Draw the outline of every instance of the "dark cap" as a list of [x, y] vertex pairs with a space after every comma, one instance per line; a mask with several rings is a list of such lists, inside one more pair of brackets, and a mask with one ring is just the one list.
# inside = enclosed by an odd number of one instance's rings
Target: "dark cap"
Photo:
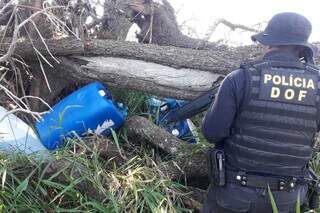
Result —
[[252, 36], [251, 38], [253, 41], [257, 41], [262, 44], [267, 46], [271, 46], [292, 45], [301, 46], [305, 47], [307, 51], [311, 57], [315, 56], [317, 52], [317, 47], [309, 43], [308, 44], [308, 39], [312, 31], [312, 26], [309, 20], [303, 16], [296, 13], [292, 13], [286, 12], [288, 13], [281, 13], [276, 15], [269, 21], [267, 26], [263, 32], [257, 34]]

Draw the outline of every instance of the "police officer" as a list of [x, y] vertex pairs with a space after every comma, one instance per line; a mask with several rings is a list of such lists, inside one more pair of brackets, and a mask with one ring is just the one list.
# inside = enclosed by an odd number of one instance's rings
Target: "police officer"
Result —
[[271, 202], [268, 193], [268, 186], [272, 193], [279, 212], [293, 212], [299, 195], [301, 205], [305, 202], [308, 189], [308, 161], [312, 158], [314, 137], [319, 128], [319, 92], [318, 88], [319, 76], [319, 71], [313, 64], [312, 59], [316, 52], [316, 48], [308, 42], [312, 27], [310, 22], [304, 17], [295, 13], [279, 13], [272, 18], [263, 32], [252, 36], [252, 40], [269, 47], [262, 60], [245, 63], [237, 70], [229, 74], [223, 81], [214, 103], [208, 111], [205, 117], [202, 128], [205, 136], [209, 142], [214, 143], [224, 151], [225, 173], [222, 177], [224, 181], [212, 184], [208, 190], [208, 197], [203, 207], [203, 212], [223, 213], [228, 212], [272, 212]]

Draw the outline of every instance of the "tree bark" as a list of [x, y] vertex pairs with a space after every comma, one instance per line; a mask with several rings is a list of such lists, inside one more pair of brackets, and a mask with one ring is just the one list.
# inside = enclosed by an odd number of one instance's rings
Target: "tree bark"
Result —
[[[129, 8], [134, 16], [133, 20], [141, 29], [140, 35], [138, 33], [139, 42], [144, 43], [151, 43], [160, 45], [165, 46], [172, 46], [192, 49], [203, 50], [212, 50], [222, 52], [229, 52], [230, 47], [214, 42], [210, 42], [204, 39], [196, 39], [189, 36], [184, 35], [181, 31], [176, 19], [175, 11], [171, 5], [168, 0], [161, 0], [159, 4], [155, 2], [157, 1], [133, 0]], [[253, 31], [257, 34], [257, 30], [241, 25], [234, 25], [229, 22], [223, 19], [221, 23], [222, 23], [230, 27], [234, 30], [234, 28], [239, 27], [249, 31]], [[316, 61], [319, 62], [319, 57], [317, 57]], [[236, 54], [241, 52], [235, 51]], [[245, 56], [250, 59], [249, 55]], [[319, 43], [316, 44], [319, 46]], [[250, 54], [248, 51], [247, 54]]]
[[140, 43], [152, 43], [165, 46], [171, 46], [187, 48], [196, 49], [220, 49], [220, 51], [227, 49], [227, 47], [210, 42], [204, 40], [191, 38], [185, 35], [180, 31], [179, 26], [176, 20], [175, 12], [173, 8], [167, 0], [162, 0], [160, 4], [153, 2], [155, 1], [136, 0], [132, 0], [129, 9], [133, 11], [131, 19], [140, 27], [141, 31], [137, 36]]
[[[139, 44], [131, 42], [100, 40], [89, 40], [82, 42], [76, 39], [64, 39], [60, 40], [47, 40], [45, 45], [41, 42], [33, 42], [33, 46], [30, 42], [24, 42], [18, 43], [14, 53], [26, 59], [32, 64], [36, 62], [35, 52], [31, 50], [34, 47], [51, 61], [53, 68], [47, 67], [45, 73], [55, 73], [51, 76], [61, 76], [65, 79], [75, 80], [85, 82], [95, 80], [102, 81], [109, 85], [117, 87], [141, 90], [157, 95], [182, 99], [192, 99], [200, 93], [209, 89], [219, 76], [227, 74], [238, 67], [242, 60], [250, 58], [255, 58], [261, 54], [262, 50], [259, 46], [250, 46], [226, 49], [224, 52], [209, 50], [196, 50], [173, 47], [160, 46], [145, 44]], [[5, 42], [0, 50], [0, 54], [4, 54], [9, 44]], [[49, 58], [51, 57], [48, 48], [52, 55], [56, 56], [59, 64]], [[46, 97], [51, 94], [44, 94]], [[56, 82], [54, 78], [50, 80]], [[57, 94], [54, 90], [52, 94]]]
[[174, 180], [177, 180], [182, 179], [186, 177], [190, 178], [195, 177], [208, 177], [207, 158], [207, 149], [204, 149], [194, 145], [191, 145], [195, 147], [190, 147], [185, 149], [185, 152], [181, 152], [180, 155], [185, 155], [185, 156], [172, 160], [163, 163], [159, 166], [161, 170], [162, 171], [169, 177]]
[[160, 169], [169, 177], [176, 180], [183, 179], [186, 177], [207, 177], [208, 175], [207, 162], [206, 164], [207, 154], [207, 148], [205, 148], [200, 145], [188, 144], [175, 137], [163, 129], [155, 125], [155, 124], [143, 117], [138, 116], [134, 116], [126, 121], [126, 125], [128, 129], [128, 136], [132, 139], [139, 143], [142, 141], [147, 143], [164, 151], [168, 154], [175, 157], [174, 159], [164, 162], [159, 165]]
[[165, 130], [159, 127], [150, 121], [143, 117], [139, 116], [134, 116], [129, 118], [126, 122], [126, 126], [128, 130], [128, 135], [130, 139], [139, 143], [142, 141], [144, 141], [150, 144], [154, 147], [156, 147], [160, 149], [168, 154], [172, 155], [176, 155], [181, 147], [185, 143], [176, 137], [170, 134]]
[[[32, 50], [35, 48], [44, 56], [51, 57], [50, 53], [55, 56], [101, 56], [118, 57], [148, 61], [177, 68], [190, 68], [210, 71], [217, 74], [226, 74], [237, 67], [245, 59], [255, 58], [261, 54], [261, 48], [258, 46], [251, 46], [236, 48], [230, 48], [223, 51], [217, 50], [197, 50], [148, 44], [140, 44], [132, 42], [105, 40], [87, 40], [83, 42], [78, 39], [70, 39], [50, 40], [46, 40], [46, 46], [41, 41], [25, 42], [21, 42], [17, 43], [14, 53], [28, 60], [35, 60], [36, 52]], [[8, 42], [4, 42], [0, 47], [0, 54], [5, 54], [10, 44], [11, 39]]]
[[102, 19], [101, 28], [98, 33], [98, 38], [103, 39], [125, 40], [127, 36], [129, 30], [133, 23], [130, 22], [121, 11], [125, 8], [126, 8], [126, 6], [130, 0], [105, 0], [104, 3], [104, 11]]
[[[32, 96], [39, 97], [47, 103], [51, 105], [55, 102], [56, 99], [63, 89], [67, 87], [72, 81], [67, 79], [56, 70], [51, 70], [48, 68], [42, 71], [38, 63], [33, 61], [28, 63], [32, 70], [32, 77], [30, 83], [30, 87], [27, 93]], [[39, 112], [48, 110], [48, 107], [41, 102], [41, 101], [37, 99], [33, 99], [29, 101], [30, 106], [33, 111], [37, 111]], [[45, 82], [44, 73], [48, 81], [49, 85], [48, 87], [46, 80]]]
[[[103, 81], [109, 85], [141, 90], [154, 94], [183, 99], [189, 99], [195, 97], [200, 93], [209, 89], [212, 84], [219, 76], [218, 74], [224, 75], [235, 69], [243, 58], [243, 54], [232, 54], [232, 49], [228, 52], [210, 51], [203, 51], [172, 47], [163, 47], [154, 45], [140, 44], [129, 42], [117, 41], [89, 40], [82, 42], [76, 39], [64, 39], [60, 40], [47, 40], [45, 45], [41, 42], [18, 42], [14, 53], [27, 60], [29, 64], [38, 63], [35, 51], [31, 50], [34, 48], [49, 60], [54, 67], [50, 69], [49, 65], [46, 69], [46, 73], [53, 73], [47, 77], [54, 76], [62, 76], [62, 79], [78, 80], [85, 82], [96, 80]], [[9, 42], [4, 42], [0, 49], [0, 54], [4, 54], [9, 45]], [[59, 64], [51, 59], [53, 54], [59, 62]], [[40, 91], [47, 90], [47, 88], [40, 87], [35, 89]], [[229, 55], [229, 60], [224, 59], [223, 54]], [[44, 94], [42, 98], [46, 99], [51, 94]], [[63, 89], [59, 87], [56, 91], [51, 92], [56, 95], [57, 91]], [[244, 48], [239, 52], [245, 52], [248, 50]], [[53, 78], [49, 81], [60, 82]], [[256, 47], [250, 47], [247, 49], [256, 49]], [[34, 75], [41, 76], [41, 73]], [[118, 57], [116, 58], [106, 58], [108, 57]]]
[[217, 75], [210, 72], [192, 69], [177, 69], [153, 63], [136, 60], [119, 58], [103, 57], [82, 57], [67, 58], [59, 58], [61, 63], [55, 66], [58, 70], [73, 81], [84, 82], [95, 80], [102, 81], [108, 85], [120, 88], [127, 88], [144, 91], [148, 93], [154, 94], [166, 97], [173, 97], [181, 99], [191, 99], [198, 95], [202, 92], [207, 91], [220, 75]]

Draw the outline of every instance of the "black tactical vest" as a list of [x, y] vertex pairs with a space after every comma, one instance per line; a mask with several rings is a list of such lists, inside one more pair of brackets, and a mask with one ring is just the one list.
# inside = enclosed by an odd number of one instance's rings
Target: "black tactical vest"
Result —
[[319, 122], [318, 110], [319, 94], [319, 70], [312, 68], [301, 63], [289, 63], [270, 61], [264, 61], [247, 64], [243, 67], [246, 77], [247, 87], [242, 108], [238, 114], [234, 123], [232, 135], [225, 142], [224, 147], [226, 154], [226, 160], [228, 168], [260, 174], [266, 174], [297, 177], [304, 176], [307, 170], [307, 165], [312, 156], [314, 137], [317, 131]]

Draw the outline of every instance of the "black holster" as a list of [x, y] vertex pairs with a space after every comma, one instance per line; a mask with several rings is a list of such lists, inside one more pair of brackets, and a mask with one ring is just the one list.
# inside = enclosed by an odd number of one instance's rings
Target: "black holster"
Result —
[[219, 149], [210, 149], [208, 152], [208, 162], [209, 178], [210, 182], [214, 185], [222, 186], [225, 185], [225, 154], [223, 150]]

